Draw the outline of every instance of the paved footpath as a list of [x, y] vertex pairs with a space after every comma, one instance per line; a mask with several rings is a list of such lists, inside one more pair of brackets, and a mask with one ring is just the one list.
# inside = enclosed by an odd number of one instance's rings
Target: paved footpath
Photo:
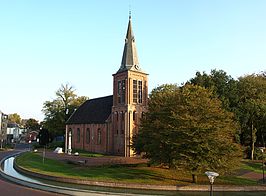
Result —
[[259, 181], [262, 182], [262, 178], [263, 178], [262, 174], [253, 172], [248, 172], [244, 174], [240, 177], [251, 179], [253, 180], [257, 180], [259, 183]]
[[103, 157], [91, 157], [77, 156], [65, 154], [59, 154], [49, 151], [47, 153], [46, 151], [45, 157], [58, 160], [65, 161], [69, 161], [75, 163], [84, 165], [89, 166], [99, 166], [103, 165], [122, 164], [132, 164], [147, 163], [148, 161], [147, 159], [143, 159], [136, 157], [121, 157], [117, 156]]

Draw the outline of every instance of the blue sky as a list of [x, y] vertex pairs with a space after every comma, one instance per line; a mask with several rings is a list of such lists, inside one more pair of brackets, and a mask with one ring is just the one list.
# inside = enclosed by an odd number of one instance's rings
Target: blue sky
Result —
[[149, 73], [149, 90], [166, 83], [175, 83], [180, 84], [195, 76], [196, 71], [205, 71], [209, 73], [211, 69], [222, 69], [236, 79], [240, 76], [266, 70], [266, 0], [260, 0], [181, 0], [115, 0], [111, 1], [101, 0], [0, 0], [0, 75], [1, 79], [0, 98], [0, 110], [7, 114], [14, 113], [20, 114], [22, 118], [34, 118], [42, 121], [43, 115], [41, 111], [44, 101], [55, 99], [55, 91], [63, 84], [68, 83], [75, 87], [78, 96], [84, 95], [93, 98], [112, 94], [112, 74], [116, 72], [120, 66], [128, 20], [129, 4], [131, 4], [133, 29], [135, 35], [140, 63], [142, 68]]

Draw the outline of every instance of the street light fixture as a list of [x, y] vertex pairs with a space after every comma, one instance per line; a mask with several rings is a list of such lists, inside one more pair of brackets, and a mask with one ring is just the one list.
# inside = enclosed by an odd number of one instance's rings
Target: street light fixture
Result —
[[213, 185], [215, 178], [219, 176], [219, 174], [215, 172], [208, 171], [204, 173], [208, 176], [210, 183], [210, 196], [213, 196]]
[[263, 177], [263, 185], [265, 181], [264, 174], [264, 151], [265, 147], [259, 147], [260, 151], [261, 149], [262, 155], [262, 163]]

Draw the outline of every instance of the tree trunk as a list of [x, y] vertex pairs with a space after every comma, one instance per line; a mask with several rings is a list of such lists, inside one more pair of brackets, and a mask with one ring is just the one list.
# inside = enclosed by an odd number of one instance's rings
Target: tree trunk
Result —
[[254, 160], [254, 153], [255, 147], [256, 137], [256, 133], [257, 131], [255, 127], [254, 129], [253, 122], [251, 122], [251, 138], [252, 136], [251, 141], [252, 139], [251, 146], [251, 160]]
[[254, 160], [254, 143], [256, 143], [252, 141], [251, 155], [251, 160]]
[[193, 183], [197, 183], [197, 175], [196, 174], [192, 174], [192, 181]]

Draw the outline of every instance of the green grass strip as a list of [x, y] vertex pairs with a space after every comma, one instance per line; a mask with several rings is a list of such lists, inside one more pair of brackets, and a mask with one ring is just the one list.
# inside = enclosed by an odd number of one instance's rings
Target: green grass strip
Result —
[[91, 167], [83, 167], [55, 160], [49, 159], [45, 159], [44, 165], [42, 162], [42, 158], [40, 155], [32, 153], [26, 153], [16, 158], [16, 163], [25, 169], [40, 173], [46, 174], [54, 176], [65, 177], [79, 179], [94, 180], [105, 181], [120, 182], [141, 183], [160, 184], [165, 182], [167, 184], [176, 184], [176, 178], [163, 179], [165, 178], [159, 174], [161, 173], [154, 171], [147, 167], [141, 167], [135, 166], [131, 167], [123, 166], [113, 166]]
[[[42, 158], [43, 157], [38, 154], [28, 152], [16, 158], [16, 163], [22, 167], [28, 170], [39, 173], [46, 174], [54, 176], [65, 177], [69, 178], [111, 182], [130, 183], [150, 184], [167, 185], [178, 185], [191, 184], [191, 174], [181, 171], [152, 167], [148, 167], [144, 164], [134, 165], [116, 165], [96, 167], [88, 167], [71, 164], [64, 162], [56, 160], [48, 159], [46, 158], [43, 165]], [[255, 185], [257, 181], [243, 178], [236, 175], [237, 176], [221, 176], [216, 179], [215, 184], [248, 185]], [[199, 184], [208, 184], [209, 182], [206, 176], [204, 174], [198, 176], [198, 180]]]

